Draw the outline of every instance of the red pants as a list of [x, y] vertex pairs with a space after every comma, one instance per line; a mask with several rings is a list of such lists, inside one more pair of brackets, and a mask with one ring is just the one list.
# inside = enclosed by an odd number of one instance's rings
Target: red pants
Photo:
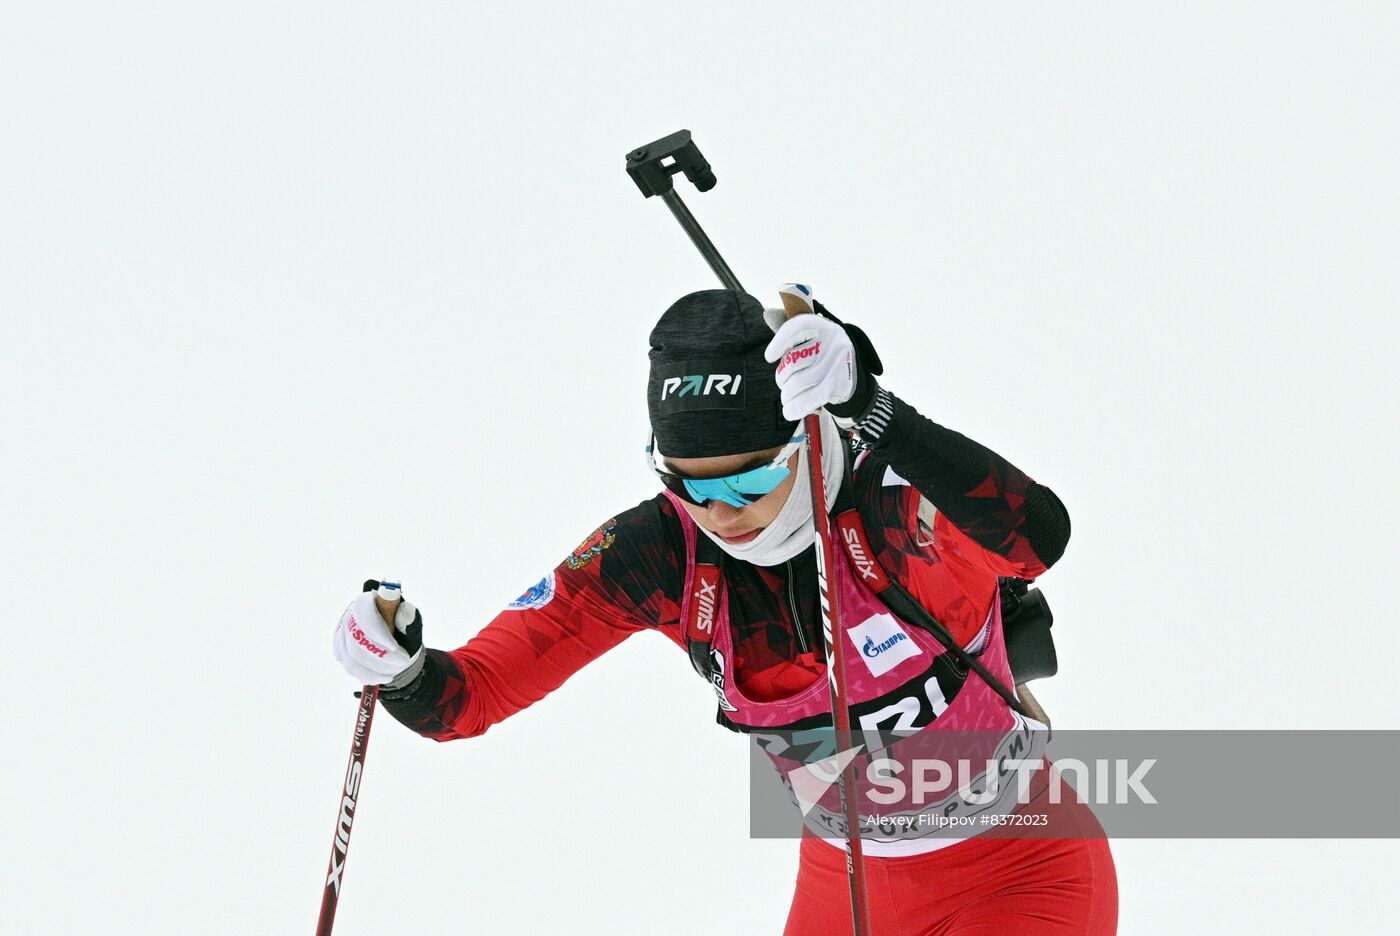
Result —
[[[1067, 838], [1024, 838], [990, 833], [932, 853], [908, 857], [864, 859], [872, 936], [985, 936], [1008, 933], [1026, 936], [1110, 936], [1117, 930], [1117, 882], [1108, 840], [1101, 837]], [[802, 839], [799, 869], [785, 936], [851, 936], [851, 919], [845, 850], [812, 837]], [[1094, 835], [1098, 825], [1087, 807], [1069, 804], [1050, 807], [1052, 828], [1071, 834]]]

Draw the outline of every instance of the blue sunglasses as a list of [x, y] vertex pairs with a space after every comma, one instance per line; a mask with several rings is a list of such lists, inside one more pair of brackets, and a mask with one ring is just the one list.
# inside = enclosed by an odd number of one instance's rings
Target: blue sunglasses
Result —
[[805, 433], [798, 431], [769, 464], [721, 477], [700, 479], [683, 477], [663, 470], [657, 463], [654, 438], [646, 447], [648, 463], [667, 489], [691, 504], [704, 507], [710, 500], [718, 500], [736, 508], [746, 507], [778, 487], [791, 473], [786, 462], [805, 439]]

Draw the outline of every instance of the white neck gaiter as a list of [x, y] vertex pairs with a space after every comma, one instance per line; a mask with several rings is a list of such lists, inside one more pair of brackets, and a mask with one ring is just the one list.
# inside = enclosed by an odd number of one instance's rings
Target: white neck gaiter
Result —
[[[779, 565], [800, 554], [814, 542], [816, 537], [812, 511], [811, 486], [808, 479], [808, 445], [802, 445], [795, 470], [795, 482], [786, 502], [772, 522], [751, 541], [740, 544], [727, 543], [706, 528], [700, 527], [724, 552], [737, 559], [761, 566], [769, 567]], [[826, 509], [831, 510], [841, 486], [844, 468], [843, 443], [834, 419], [823, 410], [820, 415]]]

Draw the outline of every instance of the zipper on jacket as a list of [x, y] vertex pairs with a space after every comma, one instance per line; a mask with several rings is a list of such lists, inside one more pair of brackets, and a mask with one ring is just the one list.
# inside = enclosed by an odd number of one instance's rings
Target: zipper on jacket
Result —
[[795, 572], [793, 562], [790, 558], [786, 563], [788, 574], [786, 589], [789, 606], [792, 617], [798, 645], [800, 653], [806, 654], [811, 652], [798, 608], [794, 585]]

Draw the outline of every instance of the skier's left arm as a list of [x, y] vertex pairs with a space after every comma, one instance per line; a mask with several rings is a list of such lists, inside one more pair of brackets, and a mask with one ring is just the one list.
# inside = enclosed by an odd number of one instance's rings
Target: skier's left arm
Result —
[[1069, 540], [1070, 524], [1067, 511], [1056, 494], [986, 447], [929, 419], [876, 382], [883, 369], [871, 342], [858, 327], [840, 322], [818, 303], [817, 314], [788, 319], [778, 330], [768, 348], [768, 359], [777, 363], [777, 381], [782, 393], [785, 418], [796, 419], [823, 405], [844, 427], [855, 429], [872, 450], [872, 455], [917, 489], [938, 511], [933, 530], [937, 541], [996, 575], [1033, 579], [1061, 557]]
[[334, 657], [361, 683], [381, 686], [380, 700], [390, 715], [421, 735], [440, 741], [477, 737], [493, 725], [530, 707], [561, 687], [573, 674], [638, 632], [652, 628], [680, 643], [678, 599], [684, 583], [684, 539], [674, 505], [659, 495], [607, 520], [539, 582], [514, 601], [465, 644], [454, 650], [423, 647], [422, 617], [406, 601], [401, 604], [392, 629], [379, 616], [371, 593], [356, 599], [341, 617], [333, 638]]

